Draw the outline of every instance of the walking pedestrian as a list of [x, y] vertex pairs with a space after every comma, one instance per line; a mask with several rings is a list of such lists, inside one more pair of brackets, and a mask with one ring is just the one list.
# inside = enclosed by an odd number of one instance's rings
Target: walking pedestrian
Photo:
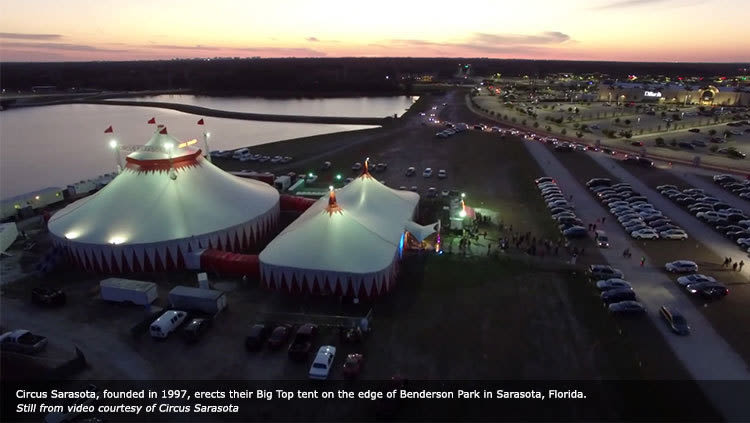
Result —
[[555, 256], [558, 256], [559, 254], [559, 246], [555, 246], [554, 252]]
[[606, 217], [602, 217], [601, 222], [603, 225], [605, 222]]
[[597, 226], [596, 224], [593, 224], [593, 230], [595, 233]]
[[742, 271], [742, 269], [744, 265], [744, 260], [741, 260], [739, 264], [739, 271]]
[[732, 258], [730, 257], [728, 257], [729, 261], [729, 264], [733, 263], [732, 262]]
[[645, 256], [643, 256], [641, 257], [640, 266], [643, 267], [645, 263], [645, 258], [646, 260]]
[[726, 256], [723, 262], [722, 267], [728, 267], [729, 262], [729, 258], [727, 257]]
[[734, 262], [732, 267], [733, 269], [733, 271], [737, 271], [738, 263], [736, 262]]
[[592, 224], [588, 224], [588, 231], [591, 231], [592, 229]]

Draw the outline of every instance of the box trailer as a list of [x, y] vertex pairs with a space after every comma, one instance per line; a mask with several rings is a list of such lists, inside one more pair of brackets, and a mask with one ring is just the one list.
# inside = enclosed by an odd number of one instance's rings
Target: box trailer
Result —
[[100, 295], [103, 300], [115, 302], [127, 302], [140, 305], [147, 305], [152, 303], [157, 297], [157, 288], [155, 283], [143, 281], [117, 278], [108, 278], [100, 282]]
[[224, 309], [227, 305], [226, 295], [221, 291], [211, 289], [197, 288], [185, 286], [177, 286], [169, 292], [169, 300], [173, 308], [181, 310], [194, 311], [198, 311], [210, 314], [215, 314]]

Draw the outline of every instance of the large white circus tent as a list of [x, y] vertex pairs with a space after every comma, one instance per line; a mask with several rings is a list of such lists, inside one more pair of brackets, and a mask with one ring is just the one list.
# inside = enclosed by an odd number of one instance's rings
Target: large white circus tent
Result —
[[346, 186], [317, 201], [273, 240], [259, 255], [261, 283], [269, 288], [295, 293], [330, 294], [359, 297], [373, 297], [389, 291], [394, 285], [407, 227], [416, 213], [419, 197], [416, 193], [388, 188], [370, 175], [366, 165], [363, 174]]
[[230, 251], [259, 250], [275, 232], [279, 214], [279, 194], [272, 186], [255, 180], [236, 177], [219, 169], [202, 156], [201, 150], [182, 143], [167, 133], [166, 128], [160, 125], [146, 145], [126, 157], [126, 165], [115, 179], [98, 192], [73, 203], [54, 214], [47, 224], [56, 245], [66, 248], [72, 259], [84, 269], [107, 272], [158, 271], [184, 267], [184, 254], [197, 250], [209, 248]]

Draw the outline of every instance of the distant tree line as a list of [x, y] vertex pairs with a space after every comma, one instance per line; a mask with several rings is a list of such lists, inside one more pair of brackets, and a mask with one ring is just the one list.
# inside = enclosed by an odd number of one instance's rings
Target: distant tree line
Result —
[[149, 90], [188, 89], [208, 93], [276, 92], [293, 94], [340, 93], [407, 93], [411, 91], [414, 75], [429, 74], [443, 80], [450, 80], [458, 68], [459, 63], [471, 63], [475, 75], [485, 75], [500, 71], [506, 76], [525, 75], [536, 77], [558, 72], [589, 73], [600, 72], [617, 78], [630, 74], [701, 75], [731, 74], [737, 70], [737, 64], [645, 63], [550, 61], [485, 59], [405, 58], [346, 58], [230, 59], [203, 59], [181, 60], [113, 62], [11, 63], [0, 63], [0, 87], [12, 90], [29, 90], [32, 86], [53, 85], [61, 89]]

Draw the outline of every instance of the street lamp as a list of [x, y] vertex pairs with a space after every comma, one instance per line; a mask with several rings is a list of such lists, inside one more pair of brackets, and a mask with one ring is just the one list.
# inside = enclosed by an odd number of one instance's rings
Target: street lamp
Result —
[[122, 169], [121, 162], [119, 145], [116, 139], [111, 139], [109, 142], [109, 147], [114, 151], [114, 155], [116, 163], [116, 173], [120, 173]]

